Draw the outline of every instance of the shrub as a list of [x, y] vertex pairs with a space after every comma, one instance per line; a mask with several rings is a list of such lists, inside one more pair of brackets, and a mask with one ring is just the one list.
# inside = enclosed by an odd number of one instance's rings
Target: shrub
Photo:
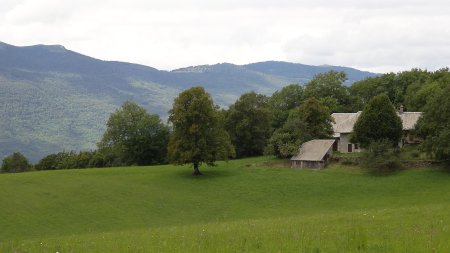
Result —
[[415, 151], [411, 153], [411, 156], [414, 158], [418, 158], [420, 155], [420, 153], [416, 151]]
[[16, 152], [11, 155], [4, 158], [2, 164], [1, 168], [1, 172], [7, 172], [11, 173], [22, 172], [26, 171], [31, 170], [32, 166], [29, 163], [26, 157], [19, 152]]
[[400, 168], [400, 163], [398, 155], [398, 151], [394, 148], [392, 148], [392, 142], [388, 140], [384, 139], [377, 141], [373, 141], [369, 146], [362, 158], [362, 165], [370, 170], [375, 173], [381, 173], [392, 172]]
[[358, 159], [350, 158], [342, 158], [341, 163], [343, 165], [357, 165], [359, 164], [358, 160], [359, 161]]

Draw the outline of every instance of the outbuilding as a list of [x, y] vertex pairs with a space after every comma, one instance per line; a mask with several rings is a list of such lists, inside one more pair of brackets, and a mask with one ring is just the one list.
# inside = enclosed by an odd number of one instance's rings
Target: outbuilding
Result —
[[336, 141], [332, 139], [316, 139], [303, 143], [299, 149], [299, 153], [291, 158], [291, 168], [306, 168], [321, 169], [325, 167], [329, 162], [331, 158], [333, 150], [333, 145]]

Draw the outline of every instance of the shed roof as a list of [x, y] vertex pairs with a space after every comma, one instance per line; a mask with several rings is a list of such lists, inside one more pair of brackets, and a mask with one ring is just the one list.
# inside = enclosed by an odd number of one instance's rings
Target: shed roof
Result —
[[313, 140], [303, 143], [299, 149], [299, 153], [291, 158], [291, 160], [315, 161], [321, 161], [325, 155], [331, 147], [335, 141], [336, 140], [322, 139], [315, 139], [317, 140]]

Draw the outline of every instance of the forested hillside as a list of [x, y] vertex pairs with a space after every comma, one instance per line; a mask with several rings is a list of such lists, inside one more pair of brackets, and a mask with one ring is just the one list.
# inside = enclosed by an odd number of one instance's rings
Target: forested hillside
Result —
[[304, 83], [311, 79], [315, 74], [331, 70], [346, 71], [348, 78], [347, 84], [376, 74], [349, 68], [328, 66], [313, 66], [282, 62], [264, 62], [245, 65], [221, 64], [189, 67], [172, 71], [163, 71], [141, 65], [121, 62], [103, 61], [79, 54], [58, 45], [49, 46], [41, 45], [22, 47], [17, 47], [0, 42], [0, 158], [18, 150], [23, 153], [33, 162], [47, 154], [63, 150], [87, 150], [95, 147], [105, 129], [107, 117], [126, 100], [133, 100], [145, 107], [148, 111], [165, 117], [176, 95], [183, 89], [196, 85], [204, 86], [218, 104], [226, 106], [232, 103], [242, 94], [252, 90], [264, 94], [269, 94], [290, 83]]

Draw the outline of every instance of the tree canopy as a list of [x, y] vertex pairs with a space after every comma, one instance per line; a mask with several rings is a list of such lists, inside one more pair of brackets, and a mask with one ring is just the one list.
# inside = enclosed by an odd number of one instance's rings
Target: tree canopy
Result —
[[98, 143], [99, 151], [106, 155], [113, 155], [119, 160], [117, 165], [121, 164], [128, 165], [136, 164], [139, 165], [146, 165], [163, 163], [166, 159], [167, 144], [169, 136], [169, 129], [161, 121], [158, 115], [154, 114], [150, 114], [142, 107], [131, 101], [127, 101], [109, 117], [107, 124], [107, 128], [100, 142]]
[[450, 163], [450, 91], [450, 85], [448, 85], [443, 89], [435, 92], [428, 100], [422, 116], [417, 124], [418, 132], [421, 137], [425, 139], [422, 145], [425, 151], [439, 159], [444, 160], [448, 163]]
[[314, 139], [318, 139], [331, 138], [333, 133], [332, 126], [331, 124], [333, 121], [328, 108], [324, 106], [315, 98], [309, 98], [299, 107], [291, 111], [288, 118], [283, 127], [275, 131], [269, 141], [267, 152], [274, 154], [279, 157], [284, 158], [294, 155], [302, 143]]
[[230, 106], [225, 123], [227, 131], [230, 135], [231, 140], [236, 149], [237, 157], [241, 157], [262, 155], [268, 139], [271, 133], [271, 113], [268, 107], [268, 98], [263, 95], [257, 94], [254, 92], [250, 92], [242, 95], [234, 104]]
[[391, 102], [386, 94], [382, 94], [372, 98], [368, 103], [357, 120], [353, 128], [352, 142], [356, 143], [360, 143], [361, 146], [365, 148], [375, 141], [388, 140], [393, 146], [398, 145], [402, 135], [402, 122]]
[[169, 112], [169, 120], [173, 126], [173, 132], [169, 141], [168, 150], [169, 160], [176, 164], [192, 164], [194, 169], [193, 175], [202, 175], [198, 167], [203, 163], [210, 165], [214, 165], [215, 161], [221, 159], [227, 159], [234, 156], [234, 150], [229, 138], [228, 134], [223, 127], [223, 119], [222, 114], [214, 104], [209, 94], [205, 91], [203, 87], [193, 87], [184, 91], [174, 100], [173, 107]]
[[286, 86], [279, 90], [273, 93], [269, 100], [269, 104], [271, 111], [273, 115], [272, 122], [272, 127], [275, 129], [281, 128], [287, 119], [289, 115], [289, 111], [299, 106], [303, 100], [303, 92], [304, 90], [302, 85], [296, 84], [291, 84]]
[[323, 104], [329, 108], [331, 112], [351, 112], [357, 110], [360, 106], [357, 99], [353, 98], [350, 94], [348, 89], [343, 83], [348, 79], [345, 72], [330, 71], [325, 73], [320, 73], [314, 76], [314, 78], [306, 84], [304, 94], [305, 98], [309, 98], [314, 97], [320, 100]]

